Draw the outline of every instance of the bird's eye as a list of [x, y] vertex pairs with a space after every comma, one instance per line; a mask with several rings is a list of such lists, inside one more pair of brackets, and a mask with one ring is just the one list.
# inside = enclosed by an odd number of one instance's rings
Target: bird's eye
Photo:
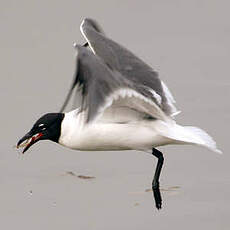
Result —
[[42, 130], [45, 130], [46, 128], [44, 124], [40, 124], [38, 127]]

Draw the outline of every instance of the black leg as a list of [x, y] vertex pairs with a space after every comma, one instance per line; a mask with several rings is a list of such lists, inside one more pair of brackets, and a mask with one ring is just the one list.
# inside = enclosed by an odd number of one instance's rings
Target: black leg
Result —
[[160, 175], [164, 160], [163, 154], [158, 150], [154, 148], [152, 150], [152, 154], [158, 158], [158, 160], [154, 176], [152, 183], [153, 196], [154, 196], [156, 207], [158, 209], [160, 209], [162, 205], [162, 200], [159, 185], [159, 179]]

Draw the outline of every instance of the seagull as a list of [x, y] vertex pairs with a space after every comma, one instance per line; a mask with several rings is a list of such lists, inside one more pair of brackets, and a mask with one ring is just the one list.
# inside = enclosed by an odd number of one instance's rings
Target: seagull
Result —
[[[72, 84], [60, 112], [46, 114], [36, 121], [31, 130], [17, 142], [17, 147], [24, 147], [23, 153], [27, 151], [32, 145], [41, 140], [50, 140], [68, 148], [83, 151], [111, 151], [134, 150], [148, 152], [155, 156], [158, 160], [152, 183], [153, 196], [155, 201], [155, 205], [158, 210], [162, 207], [162, 200], [160, 189], [159, 179], [164, 160], [164, 155], [155, 147], [171, 144], [182, 144], [197, 145], [206, 147], [214, 152], [221, 153], [217, 148], [215, 141], [204, 131], [196, 127], [178, 125], [175, 120], [175, 116], [179, 113], [175, 106], [175, 101], [171, 93], [166, 85], [159, 77], [157, 72], [151, 67], [123, 46], [108, 38], [99, 24], [93, 19], [85, 18], [81, 24], [80, 29], [86, 41], [85, 45], [80, 45], [74, 44], [76, 52], [76, 68]], [[68, 112], [63, 112], [69, 101], [74, 90], [77, 92], [76, 96], [79, 106]]]

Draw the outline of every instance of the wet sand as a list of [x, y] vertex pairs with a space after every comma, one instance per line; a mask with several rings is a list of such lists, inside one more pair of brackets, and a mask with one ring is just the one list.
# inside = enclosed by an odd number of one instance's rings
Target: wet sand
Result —
[[[0, 208], [0, 228], [8, 230], [15, 229], [78, 229], [82, 230], [97, 229], [126, 229], [159, 229], [210, 229], [229, 230], [230, 196], [230, 180], [228, 144], [229, 117], [230, 111], [230, 72], [229, 68], [230, 52], [230, 28], [229, 3], [222, 1], [164, 1], [160, 2], [142, 1], [136, 3], [132, 1], [102, 1], [93, 3], [89, 1], [71, 1], [60, 3], [53, 1], [41, 1], [34, 3], [26, 1], [3, 1], [0, 11], [1, 18], [0, 22], [1, 34], [0, 41], [1, 73], [1, 120], [0, 181], [1, 185]], [[19, 155], [13, 146], [20, 137], [31, 128], [34, 121], [44, 113], [57, 111], [60, 107], [72, 79], [74, 68], [74, 58], [73, 42], [83, 43], [83, 39], [78, 28], [84, 16], [96, 17], [110, 37], [127, 47], [156, 69], [167, 84], [177, 101], [177, 107], [183, 112], [176, 118], [179, 124], [198, 126], [209, 132], [217, 142], [224, 155], [219, 155], [202, 148], [190, 146], [166, 146], [159, 149], [165, 154], [165, 163], [161, 177], [161, 188], [163, 199], [163, 208], [159, 212], [155, 207], [150, 189], [156, 161], [152, 156], [141, 152], [130, 151], [118, 152], [82, 152], [69, 150], [48, 141], [40, 142], [32, 147], [25, 155]]]

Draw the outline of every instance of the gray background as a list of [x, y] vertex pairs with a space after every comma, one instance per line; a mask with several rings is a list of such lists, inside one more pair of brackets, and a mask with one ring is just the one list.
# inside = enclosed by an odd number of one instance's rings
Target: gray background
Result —
[[[230, 30], [229, 1], [212, 0], [186, 1], [179, 0], [143, 1], [33, 1], [29, 0], [13, 1], [2, 0], [0, 10], [0, 59], [1, 63], [0, 74], [1, 78], [0, 93], [1, 106], [0, 193], [0, 229], [8, 229], [93, 229], [229, 229], [230, 193], [229, 154], [228, 149], [230, 72], [229, 68], [230, 52]], [[191, 146], [168, 146], [160, 148], [165, 154], [165, 164], [161, 178], [161, 186], [163, 190], [163, 208], [160, 212], [155, 209], [151, 192], [146, 192], [150, 187], [156, 160], [150, 155], [137, 152], [80, 152], [66, 149], [54, 143], [42, 141], [34, 146], [22, 157], [13, 147], [17, 140], [29, 130], [36, 119], [45, 113], [57, 111], [61, 105], [72, 80], [74, 68], [74, 56], [73, 41], [81, 44], [84, 40], [79, 31], [80, 22], [85, 16], [97, 19], [109, 36], [130, 49], [158, 71], [177, 99], [177, 106], [183, 112], [177, 117], [178, 123], [186, 125], [196, 125], [206, 130], [214, 137], [224, 154], [220, 156], [205, 149]], [[97, 179], [85, 180], [68, 174], [68, 170], [79, 175], [95, 176]]]

